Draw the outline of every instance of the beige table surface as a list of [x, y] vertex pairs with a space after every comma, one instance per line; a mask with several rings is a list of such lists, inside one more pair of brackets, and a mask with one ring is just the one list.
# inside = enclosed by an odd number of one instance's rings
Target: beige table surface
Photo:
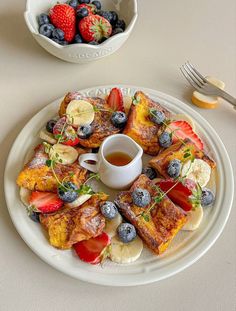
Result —
[[[127, 288], [113, 288], [91, 285], [71, 278], [55, 270], [43, 262], [27, 247], [14, 228], [5, 205], [3, 187], [3, 171], [10, 147], [22, 127], [34, 114], [54, 99], [64, 95], [68, 91], [99, 85], [120, 83], [137, 85], [156, 89], [174, 96], [190, 105], [190, 88], [179, 73], [178, 67], [188, 59], [198, 66], [203, 73], [213, 75], [225, 81], [227, 90], [236, 97], [236, 0], [181, 0], [177, 1], [163, 0], [139, 0], [139, 19], [129, 40], [116, 54], [97, 62], [82, 66], [66, 63], [47, 54], [32, 38], [24, 23], [23, 16], [25, 0], [11, 0], [0, 2], [0, 136], [1, 171], [0, 216], [0, 311], [23, 310], [57, 311], [64, 310], [94, 311], [99, 310], [153, 310], [198, 311], [202, 310], [223, 311], [236, 311], [236, 209], [235, 202], [228, 222], [221, 236], [204, 257], [187, 269], [171, 278], [150, 285]], [[219, 109], [213, 111], [201, 110], [192, 106], [197, 111], [202, 114], [216, 130], [227, 148], [235, 173], [236, 167], [236, 113], [229, 104], [223, 102]]]

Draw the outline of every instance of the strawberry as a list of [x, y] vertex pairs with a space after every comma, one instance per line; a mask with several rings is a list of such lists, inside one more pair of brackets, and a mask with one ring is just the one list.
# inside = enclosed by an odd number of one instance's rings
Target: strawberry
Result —
[[60, 209], [63, 205], [63, 201], [59, 198], [57, 194], [49, 192], [47, 192], [33, 191], [30, 196], [29, 201], [30, 204], [36, 212], [47, 213], [55, 212], [56, 211]]
[[110, 23], [104, 18], [102, 16], [96, 15], [90, 15], [86, 17], [85, 17], [79, 21], [79, 30], [81, 35], [86, 42], [93, 42], [91, 41], [99, 42], [102, 38], [106, 38], [110, 37], [112, 31], [112, 27]]
[[60, 29], [64, 32], [64, 36], [65, 40], [69, 42], [73, 41], [74, 38], [76, 33], [76, 16], [75, 11], [72, 7], [67, 4], [56, 4], [55, 6], [50, 9], [49, 16], [52, 23], [55, 27]]
[[172, 135], [172, 139], [173, 143], [177, 142], [180, 139], [185, 140], [183, 139], [187, 138], [191, 139], [198, 149], [203, 150], [203, 143], [199, 137], [193, 130], [191, 126], [188, 122], [179, 120], [180, 121], [174, 121], [169, 124], [169, 129], [170, 131], [175, 133]]
[[[196, 189], [196, 183], [191, 180], [187, 179], [185, 180], [184, 184], [180, 182], [177, 183], [177, 182], [171, 179], [166, 179], [168, 180], [162, 180], [156, 183], [161, 188], [161, 190], [165, 192], [170, 191], [166, 194], [175, 204], [179, 205], [182, 209], [186, 211], [190, 211], [195, 203], [197, 202], [193, 200]], [[173, 186], [173, 189], [169, 191], [170, 188], [172, 188]]]
[[114, 111], [120, 111], [124, 112], [126, 110], [124, 109], [123, 96], [121, 90], [118, 88], [113, 88], [110, 92], [110, 93], [107, 99], [107, 103], [110, 108]]
[[[72, 126], [68, 125], [65, 125], [66, 119], [66, 117], [63, 117], [59, 119], [53, 128], [53, 133], [55, 137], [57, 140], [59, 139], [61, 143], [65, 145], [74, 146], [78, 144], [79, 143], [79, 139], [75, 130]], [[63, 134], [62, 132], [63, 129]], [[63, 128], [64, 126], [64, 130]]]
[[88, 10], [89, 14], [94, 14], [96, 13], [96, 9], [95, 5], [91, 4], [87, 4], [84, 3], [80, 4], [77, 6], [77, 11], [82, 8], [86, 8]]
[[105, 258], [107, 254], [106, 253], [107, 248], [110, 243], [110, 239], [108, 235], [104, 232], [102, 234], [94, 238], [92, 238], [88, 240], [81, 241], [75, 244], [74, 245], [75, 252], [76, 252], [80, 259], [88, 263], [93, 264], [97, 264], [101, 262]]

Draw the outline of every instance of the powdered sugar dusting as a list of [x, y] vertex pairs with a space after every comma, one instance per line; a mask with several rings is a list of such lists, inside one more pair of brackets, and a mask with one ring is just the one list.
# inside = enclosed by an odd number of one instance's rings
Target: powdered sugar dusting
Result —
[[47, 159], [43, 157], [38, 157], [34, 158], [29, 162], [28, 167], [31, 168], [35, 168], [46, 165], [46, 161]]

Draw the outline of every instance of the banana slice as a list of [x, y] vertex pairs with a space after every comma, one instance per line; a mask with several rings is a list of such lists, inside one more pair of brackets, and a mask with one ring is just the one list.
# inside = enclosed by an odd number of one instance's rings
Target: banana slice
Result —
[[174, 120], [179, 121], [177, 120], [182, 120], [188, 122], [191, 126], [194, 132], [195, 130], [195, 124], [193, 120], [190, 116], [183, 114], [177, 114], [175, 115], [174, 116]]
[[57, 143], [57, 141], [54, 137], [52, 133], [49, 133], [45, 128], [41, 130], [39, 134], [39, 136], [43, 141], [48, 142], [48, 143], [53, 145]]
[[58, 163], [64, 164], [65, 165], [74, 163], [77, 159], [78, 157], [78, 153], [76, 149], [70, 146], [64, 145], [59, 143], [54, 145], [53, 145], [49, 153], [50, 158], [53, 158]]
[[143, 249], [143, 243], [141, 239], [137, 236], [134, 240], [128, 243], [123, 243], [122, 240], [121, 242], [117, 236], [114, 236], [111, 240], [111, 244], [110, 259], [114, 262], [121, 264], [130, 263], [136, 261], [140, 256]]
[[[209, 96], [199, 93], [201, 92], [195, 91], [194, 90], [192, 97], [192, 103], [201, 108], [210, 109], [214, 109], [218, 106], [219, 102], [219, 97], [215, 96]], [[213, 84], [223, 90], [225, 88], [225, 84], [224, 82], [213, 77], [208, 76], [206, 79]]]
[[128, 114], [131, 106], [132, 104], [132, 97], [130, 96], [123, 96], [123, 100], [124, 104], [125, 113]]
[[182, 226], [182, 230], [189, 231], [193, 231], [197, 229], [200, 225], [203, 218], [203, 210], [202, 206], [199, 206], [195, 208], [195, 209], [188, 212], [187, 213], [187, 221], [183, 227]]
[[193, 180], [198, 183], [202, 187], [206, 186], [210, 179], [211, 173], [211, 168], [209, 164], [203, 160], [201, 159], [196, 159], [192, 162], [192, 164], [190, 160], [185, 163], [182, 168], [181, 175], [181, 176], [185, 176], [188, 178]]
[[31, 191], [23, 187], [20, 187], [20, 198], [23, 204], [27, 207], [30, 205], [29, 200], [30, 194], [31, 196]]
[[115, 236], [117, 232], [117, 228], [122, 222], [122, 216], [118, 213], [116, 217], [114, 219], [108, 220], [106, 218], [106, 223], [105, 227], [103, 231], [107, 233], [109, 236], [111, 238]]
[[91, 198], [91, 195], [89, 194], [86, 194], [79, 196], [76, 200], [70, 203], [66, 203], [65, 206], [71, 208], [77, 207], [81, 205], [87, 201], [87, 200]]
[[73, 126], [77, 127], [91, 124], [93, 122], [95, 114], [94, 110], [93, 105], [88, 102], [89, 101], [81, 100], [72, 100], [68, 105], [66, 109], [66, 111], [67, 117], [69, 121]]

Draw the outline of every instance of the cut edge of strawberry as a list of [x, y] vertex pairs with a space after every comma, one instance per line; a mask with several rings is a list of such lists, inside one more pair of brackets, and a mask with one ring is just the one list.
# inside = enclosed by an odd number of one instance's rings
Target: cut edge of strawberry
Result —
[[[55, 212], [58, 210], [63, 206], [64, 202], [58, 197], [56, 193], [49, 192], [33, 191], [32, 190], [29, 200], [30, 205], [35, 212], [46, 213], [44, 214], [49, 213]], [[51, 199], [51, 203], [50, 201]]]
[[[75, 251], [75, 252], [80, 259], [85, 262], [93, 265], [101, 263], [108, 257], [109, 251], [110, 241], [111, 243], [110, 237], [104, 232], [102, 232], [99, 236], [86, 240], [81, 241], [74, 244], [73, 247]], [[95, 245], [97, 249], [94, 250], [90, 247], [94, 244]]]
[[[187, 121], [183, 120], [178, 120], [176, 121], [172, 121], [169, 125], [170, 129], [174, 131], [175, 135], [172, 135], [173, 141], [173, 142], [177, 142], [178, 140], [177, 135], [181, 139], [189, 138], [195, 145], [198, 149], [203, 150], [204, 146], [203, 142], [202, 141], [198, 135], [193, 131], [192, 127]], [[172, 129], [171, 127], [172, 125]]]
[[168, 198], [180, 207], [186, 212], [190, 211], [193, 207], [193, 205], [190, 199], [191, 199], [192, 193], [193, 195], [192, 190], [187, 187], [187, 186], [180, 182], [178, 183], [175, 181], [171, 179], [166, 179], [168, 180], [162, 180], [157, 182], [156, 184], [160, 187], [162, 191], [167, 192], [176, 182], [176, 186], [166, 194]]
[[124, 105], [123, 95], [120, 89], [115, 87], [116, 88], [112, 88], [106, 100], [107, 101], [107, 105], [114, 111], [120, 111], [125, 112]]

